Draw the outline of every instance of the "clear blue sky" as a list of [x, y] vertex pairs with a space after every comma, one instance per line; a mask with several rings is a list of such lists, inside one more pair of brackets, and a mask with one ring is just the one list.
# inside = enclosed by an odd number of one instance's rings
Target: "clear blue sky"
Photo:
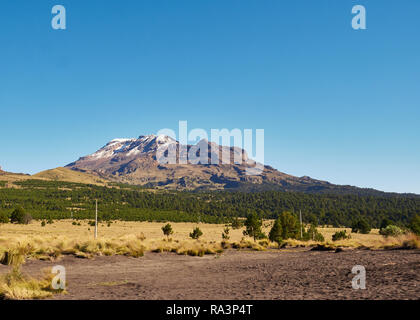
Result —
[[[391, 1], [309, 0], [149, 0], [117, 1], [89, 0], [23, 1], [1, 1], [0, 8], [0, 165], [7, 171], [32, 173], [66, 164], [94, 151], [115, 137], [135, 137], [167, 128], [177, 129], [179, 120], [187, 120], [190, 128], [260, 128], [265, 129], [265, 162], [284, 172], [299, 176], [307, 175], [335, 183], [377, 188], [388, 191], [420, 193], [420, 2], [416, 0]], [[351, 28], [351, 7], [356, 4], [366, 5], [368, 30], [356, 31]], [[67, 31], [56, 31], [51, 28], [51, 7], [60, 3], [67, 8]]]

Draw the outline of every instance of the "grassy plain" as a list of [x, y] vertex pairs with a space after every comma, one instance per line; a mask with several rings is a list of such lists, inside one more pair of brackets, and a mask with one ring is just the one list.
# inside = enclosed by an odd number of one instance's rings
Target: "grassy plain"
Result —
[[[230, 229], [229, 235], [230, 239], [223, 242], [222, 235], [225, 225], [188, 223], [171, 223], [174, 232], [169, 239], [164, 236], [161, 229], [164, 223], [115, 221], [110, 224], [104, 223], [99, 224], [98, 240], [94, 240], [94, 227], [90, 226], [87, 221], [59, 220], [41, 227], [41, 221], [34, 221], [28, 225], [6, 224], [0, 225], [0, 263], [11, 266], [11, 272], [0, 277], [0, 298], [13, 299], [25, 299], [42, 298], [50, 296], [53, 292], [50, 287], [51, 279], [47, 277], [43, 279], [37, 280], [23, 275], [20, 271], [20, 266], [27, 259], [52, 260], [58, 260], [65, 255], [72, 255], [79, 258], [89, 258], [99, 255], [105, 256], [122, 255], [133, 257], [141, 257], [146, 252], [171, 252], [182, 255], [201, 256], [208, 254], [220, 254], [227, 248], [255, 250], [277, 250], [277, 245], [266, 240], [255, 242], [251, 239], [243, 236], [243, 228], [234, 230]], [[351, 239], [334, 242], [330, 239], [335, 232], [344, 229], [334, 228], [318, 228], [325, 238], [324, 247], [367, 247], [375, 249], [403, 246], [407, 243], [419, 248], [419, 239], [411, 235], [404, 236], [397, 238], [386, 238], [378, 234], [378, 230], [374, 230], [369, 234], [351, 234]], [[285, 242], [290, 246], [315, 246], [319, 243], [311, 241], [305, 242], [290, 239]], [[198, 240], [193, 240], [188, 236], [197, 225], [202, 230], [203, 236]], [[264, 221], [263, 230], [267, 235], [273, 221]], [[351, 229], [346, 229], [349, 234]]]
[[[203, 246], [208, 245], [219, 246], [222, 241], [222, 233], [225, 227], [223, 224], [171, 223], [174, 232], [170, 237], [171, 241], [167, 241], [161, 230], [164, 223], [152, 222], [113, 221], [109, 226], [105, 223], [99, 223], [97, 242], [112, 242], [127, 243], [137, 240], [146, 251], [158, 249], [160, 245], [183, 245], [189, 247], [199, 244]], [[41, 227], [40, 221], [35, 221], [28, 225], [6, 224], [0, 225], [0, 252], [17, 245], [28, 244], [35, 247], [39, 244], [52, 246], [59, 243], [61, 247], [86, 243], [94, 244], [94, 227], [88, 225], [88, 221], [78, 221], [81, 225], [73, 225], [73, 220], [59, 220]], [[347, 247], [358, 247], [363, 246], [373, 248], [380, 248], [400, 244], [405, 237], [395, 238], [391, 237], [387, 238], [380, 236], [377, 229], [373, 229], [370, 234], [361, 234], [351, 233], [351, 229], [337, 228], [319, 228], [318, 230], [324, 235], [326, 243]], [[253, 242], [251, 239], [243, 236], [243, 228], [234, 230], [230, 229], [228, 242], [232, 243], [247, 242]], [[350, 239], [333, 242], [331, 238], [334, 233], [343, 229], [352, 234]], [[190, 238], [189, 234], [197, 226], [202, 230], [203, 234], [199, 241]], [[288, 240], [289, 245], [303, 245], [310, 246], [316, 244], [312, 241], [306, 242], [294, 240]], [[273, 221], [263, 221], [263, 231], [268, 234]]]

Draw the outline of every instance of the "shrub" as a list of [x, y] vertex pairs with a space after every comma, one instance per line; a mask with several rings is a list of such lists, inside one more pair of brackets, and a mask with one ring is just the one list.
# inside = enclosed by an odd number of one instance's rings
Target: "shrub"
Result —
[[380, 234], [386, 237], [391, 236], [398, 236], [404, 234], [404, 231], [400, 228], [398, 226], [392, 225], [388, 225], [388, 226], [384, 228], [379, 231]]
[[5, 212], [0, 212], [0, 224], [3, 223], [9, 223], [9, 217], [7, 213]]
[[194, 232], [190, 233], [190, 237], [193, 239], [199, 239], [199, 236], [200, 238], [203, 234], [201, 230], [200, 231], [199, 227], [197, 227], [192, 231]]
[[224, 240], [228, 240], [230, 239], [229, 232], [230, 234], [230, 230], [228, 226], [226, 226], [222, 234], [222, 239]]
[[305, 241], [311, 240], [319, 242], [324, 242], [325, 240], [324, 236], [319, 232], [318, 233], [317, 227], [313, 224], [311, 224], [309, 229], [306, 231], [305, 232], [303, 236], [303, 240], [307, 240]]
[[18, 207], [12, 212], [11, 217], [10, 219], [12, 223], [23, 224], [29, 224], [32, 220], [32, 218], [30, 214], [26, 213], [22, 207]]
[[41, 222], [41, 226], [44, 227], [46, 226], [46, 222], [44, 220]]
[[[332, 251], [336, 250], [333, 246], [324, 244], [317, 244], [316, 246], [311, 249], [311, 251]], [[339, 252], [338, 250], [337, 252]]]
[[370, 233], [371, 229], [370, 225], [369, 224], [364, 218], [360, 218], [353, 223], [352, 228], [352, 232], [357, 233], [367, 234]]
[[245, 236], [253, 237], [255, 241], [261, 237], [262, 233], [261, 229], [262, 223], [261, 219], [260, 219], [256, 213], [252, 213], [254, 214], [249, 215], [246, 220], [245, 223], [246, 230], [242, 231]]
[[409, 227], [411, 231], [417, 235], [420, 235], [420, 215], [416, 215], [411, 221]]
[[343, 231], [339, 231], [333, 234], [332, 239], [333, 241], [337, 241], [341, 240], [350, 239], [351, 237], [351, 236], [347, 234], [346, 230], [341, 230]]
[[268, 239], [268, 237], [264, 232], [260, 232], [257, 236], [257, 239]]
[[383, 220], [382, 218], [381, 224], [379, 229], [382, 230], [380, 229], [384, 229], [390, 225], [392, 225], [392, 221], [389, 219], [388, 218], [384, 218]]
[[270, 243], [266, 240], [262, 240], [258, 242], [259, 245], [263, 247], [267, 247], [269, 244]]
[[169, 236], [173, 234], [173, 230], [171, 224], [167, 223], [169, 224], [166, 224], [166, 225], [162, 227], [163, 234], [167, 236], [168, 240], [169, 238]]

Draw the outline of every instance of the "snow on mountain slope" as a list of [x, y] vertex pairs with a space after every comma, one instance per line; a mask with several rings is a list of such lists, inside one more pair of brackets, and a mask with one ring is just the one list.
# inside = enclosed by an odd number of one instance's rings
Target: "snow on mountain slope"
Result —
[[[268, 184], [286, 190], [297, 185], [305, 187], [313, 186], [317, 187], [324, 186], [328, 183], [311, 179], [301, 179], [281, 172], [269, 166], [263, 166], [264, 170], [261, 175], [251, 176], [246, 174], [247, 168], [253, 167], [255, 163], [247, 157], [245, 150], [236, 147], [222, 146], [206, 140], [201, 140], [195, 145], [182, 145], [177, 141], [168, 136], [142, 135], [137, 139], [114, 139], [92, 154], [82, 157], [66, 166], [71, 169], [81, 171], [90, 171], [104, 178], [115, 181], [143, 185], [149, 185], [166, 188], [189, 189], [205, 188], [214, 189], [233, 188], [245, 184]], [[171, 145], [176, 147], [176, 162], [166, 164], [156, 159], [159, 147], [167, 147]], [[200, 159], [208, 160], [195, 164], [189, 161], [191, 155], [197, 154], [199, 150], [206, 150], [202, 147], [207, 147], [207, 154], [200, 154]], [[230, 156], [230, 161], [223, 162], [221, 157], [226, 155]], [[188, 162], [181, 162], [184, 158], [188, 153]]]

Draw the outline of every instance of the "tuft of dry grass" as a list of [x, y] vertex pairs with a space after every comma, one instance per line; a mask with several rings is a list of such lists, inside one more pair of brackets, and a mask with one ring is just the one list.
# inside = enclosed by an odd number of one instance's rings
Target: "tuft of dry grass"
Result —
[[110, 287], [123, 285], [128, 283], [130, 283], [126, 280], [122, 281], [106, 282], [105, 282], [94, 284], [95, 286], [99, 286]]
[[25, 258], [23, 249], [19, 251], [9, 250], [3, 256], [2, 263], [7, 264], [12, 266], [10, 272], [4, 275], [0, 276], [0, 300], [14, 300], [37, 299], [41, 299], [49, 297], [54, 293], [60, 292], [61, 293], [65, 292], [61, 290], [57, 291], [52, 288], [52, 282], [54, 275], [46, 273], [44, 277], [40, 280], [39, 280], [23, 275], [20, 269], [21, 265], [24, 261]]
[[203, 256], [209, 254], [215, 254], [223, 252], [223, 249], [220, 243], [214, 243], [205, 241], [197, 240], [175, 241], [176, 242], [161, 240], [162, 241], [156, 240], [158, 241], [153, 241], [148, 244], [149, 251], [157, 253], [168, 252], [176, 253], [180, 255]]
[[386, 249], [420, 249], [420, 237], [412, 233], [407, 234], [395, 237], [389, 237], [385, 239], [391, 238], [389, 243], [388, 241], [384, 247]]
[[[271, 246], [275, 244], [266, 240], [257, 242], [252, 240], [250, 240], [242, 239], [241, 241], [237, 242], [228, 242], [224, 241], [221, 243], [223, 248], [226, 249], [232, 248], [233, 249], [243, 250], [246, 249], [254, 251], [264, 251], [268, 248], [273, 247]], [[277, 243], [275, 246], [278, 247]]]
[[51, 284], [53, 276], [46, 276], [44, 279], [38, 280], [24, 276], [19, 270], [13, 268], [11, 272], [4, 276], [0, 277], [0, 299], [9, 300], [41, 299], [49, 297], [55, 292], [52, 288]]
[[20, 262], [24, 257], [31, 259], [52, 260], [59, 258], [63, 255], [72, 255], [79, 258], [91, 258], [95, 256], [102, 256], [123, 255], [133, 257], [139, 257], [143, 256], [145, 252], [171, 252], [183, 255], [200, 256], [221, 253], [223, 249], [220, 243], [201, 240], [169, 241], [165, 239], [153, 239], [147, 240], [138, 235], [126, 235], [119, 238], [88, 240], [71, 240], [63, 236], [57, 237], [21, 237], [16, 241], [9, 239], [8, 243], [3, 242], [0, 248], [0, 261], [2, 264], [9, 265], [19, 258]]

